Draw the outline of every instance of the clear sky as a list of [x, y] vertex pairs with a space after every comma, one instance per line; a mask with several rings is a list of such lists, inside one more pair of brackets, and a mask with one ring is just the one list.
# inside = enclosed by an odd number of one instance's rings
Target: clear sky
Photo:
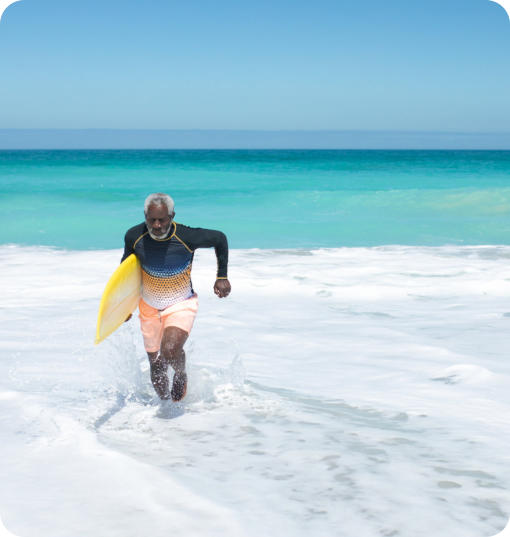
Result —
[[219, 129], [285, 129], [436, 130], [478, 132], [510, 132], [510, 20], [502, 7], [488, 0], [228, 0], [155, 0], [144, 2], [137, 0], [22, 0], [8, 7], [0, 21], [0, 128]]

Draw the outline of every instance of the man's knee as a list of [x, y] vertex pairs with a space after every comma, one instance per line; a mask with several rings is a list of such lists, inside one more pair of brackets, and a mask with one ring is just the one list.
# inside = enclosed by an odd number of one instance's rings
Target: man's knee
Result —
[[161, 344], [161, 353], [166, 360], [173, 360], [177, 359], [181, 357], [183, 353], [183, 347], [181, 343], [177, 341], [173, 340], [163, 340]]
[[148, 358], [150, 363], [152, 364], [155, 363], [160, 360], [160, 355], [159, 351], [153, 352], [147, 351]]
[[166, 360], [177, 360], [182, 358], [184, 354], [183, 347], [188, 335], [185, 331], [177, 327], [169, 327], [165, 329], [161, 343], [161, 353]]

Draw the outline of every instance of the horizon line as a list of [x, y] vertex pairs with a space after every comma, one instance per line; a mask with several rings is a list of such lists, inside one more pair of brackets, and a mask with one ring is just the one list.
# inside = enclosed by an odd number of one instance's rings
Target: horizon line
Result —
[[510, 150], [510, 131], [455, 131], [409, 130], [323, 129], [319, 130], [289, 129], [267, 130], [239, 129], [131, 129], [109, 128], [2, 128], [0, 132], [0, 150], [33, 149], [49, 150], [54, 149], [205, 149], [297, 149], [347, 150], [352, 149], [404, 150], [408, 149], [423, 150]]
[[510, 135], [510, 128], [506, 130], [465, 130], [457, 129], [453, 130], [429, 129], [342, 129], [338, 128], [326, 129], [297, 129], [286, 128], [272, 129], [268, 128], [260, 129], [230, 128], [141, 128], [135, 127], [131, 128], [119, 127], [1, 127], [0, 132], [11, 131], [96, 131], [165, 132], [230, 132], [253, 133], [279, 133], [283, 132], [288, 133], [415, 133], [438, 134], [465, 134], [469, 135], [482, 134], [487, 134], [492, 135], [497, 134]]

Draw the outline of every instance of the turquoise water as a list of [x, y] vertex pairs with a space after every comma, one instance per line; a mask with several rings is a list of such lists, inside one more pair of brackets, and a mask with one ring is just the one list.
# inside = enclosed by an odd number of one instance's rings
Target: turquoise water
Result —
[[365, 151], [211, 150], [92, 151], [0, 151], [0, 243], [55, 246], [73, 249], [101, 249], [121, 247], [125, 230], [143, 219], [143, 200], [149, 192], [164, 191], [173, 196], [176, 203], [176, 220], [188, 225], [221, 229], [227, 233], [232, 248], [273, 248], [367, 246], [390, 244], [421, 245], [465, 244], [510, 244], [510, 151]]

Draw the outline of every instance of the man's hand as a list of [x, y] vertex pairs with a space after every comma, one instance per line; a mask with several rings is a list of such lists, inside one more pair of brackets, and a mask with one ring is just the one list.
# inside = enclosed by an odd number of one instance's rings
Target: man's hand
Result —
[[226, 297], [230, 294], [231, 288], [231, 287], [230, 283], [228, 279], [217, 279], [215, 282], [214, 287], [214, 291], [216, 295], [220, 298]]

